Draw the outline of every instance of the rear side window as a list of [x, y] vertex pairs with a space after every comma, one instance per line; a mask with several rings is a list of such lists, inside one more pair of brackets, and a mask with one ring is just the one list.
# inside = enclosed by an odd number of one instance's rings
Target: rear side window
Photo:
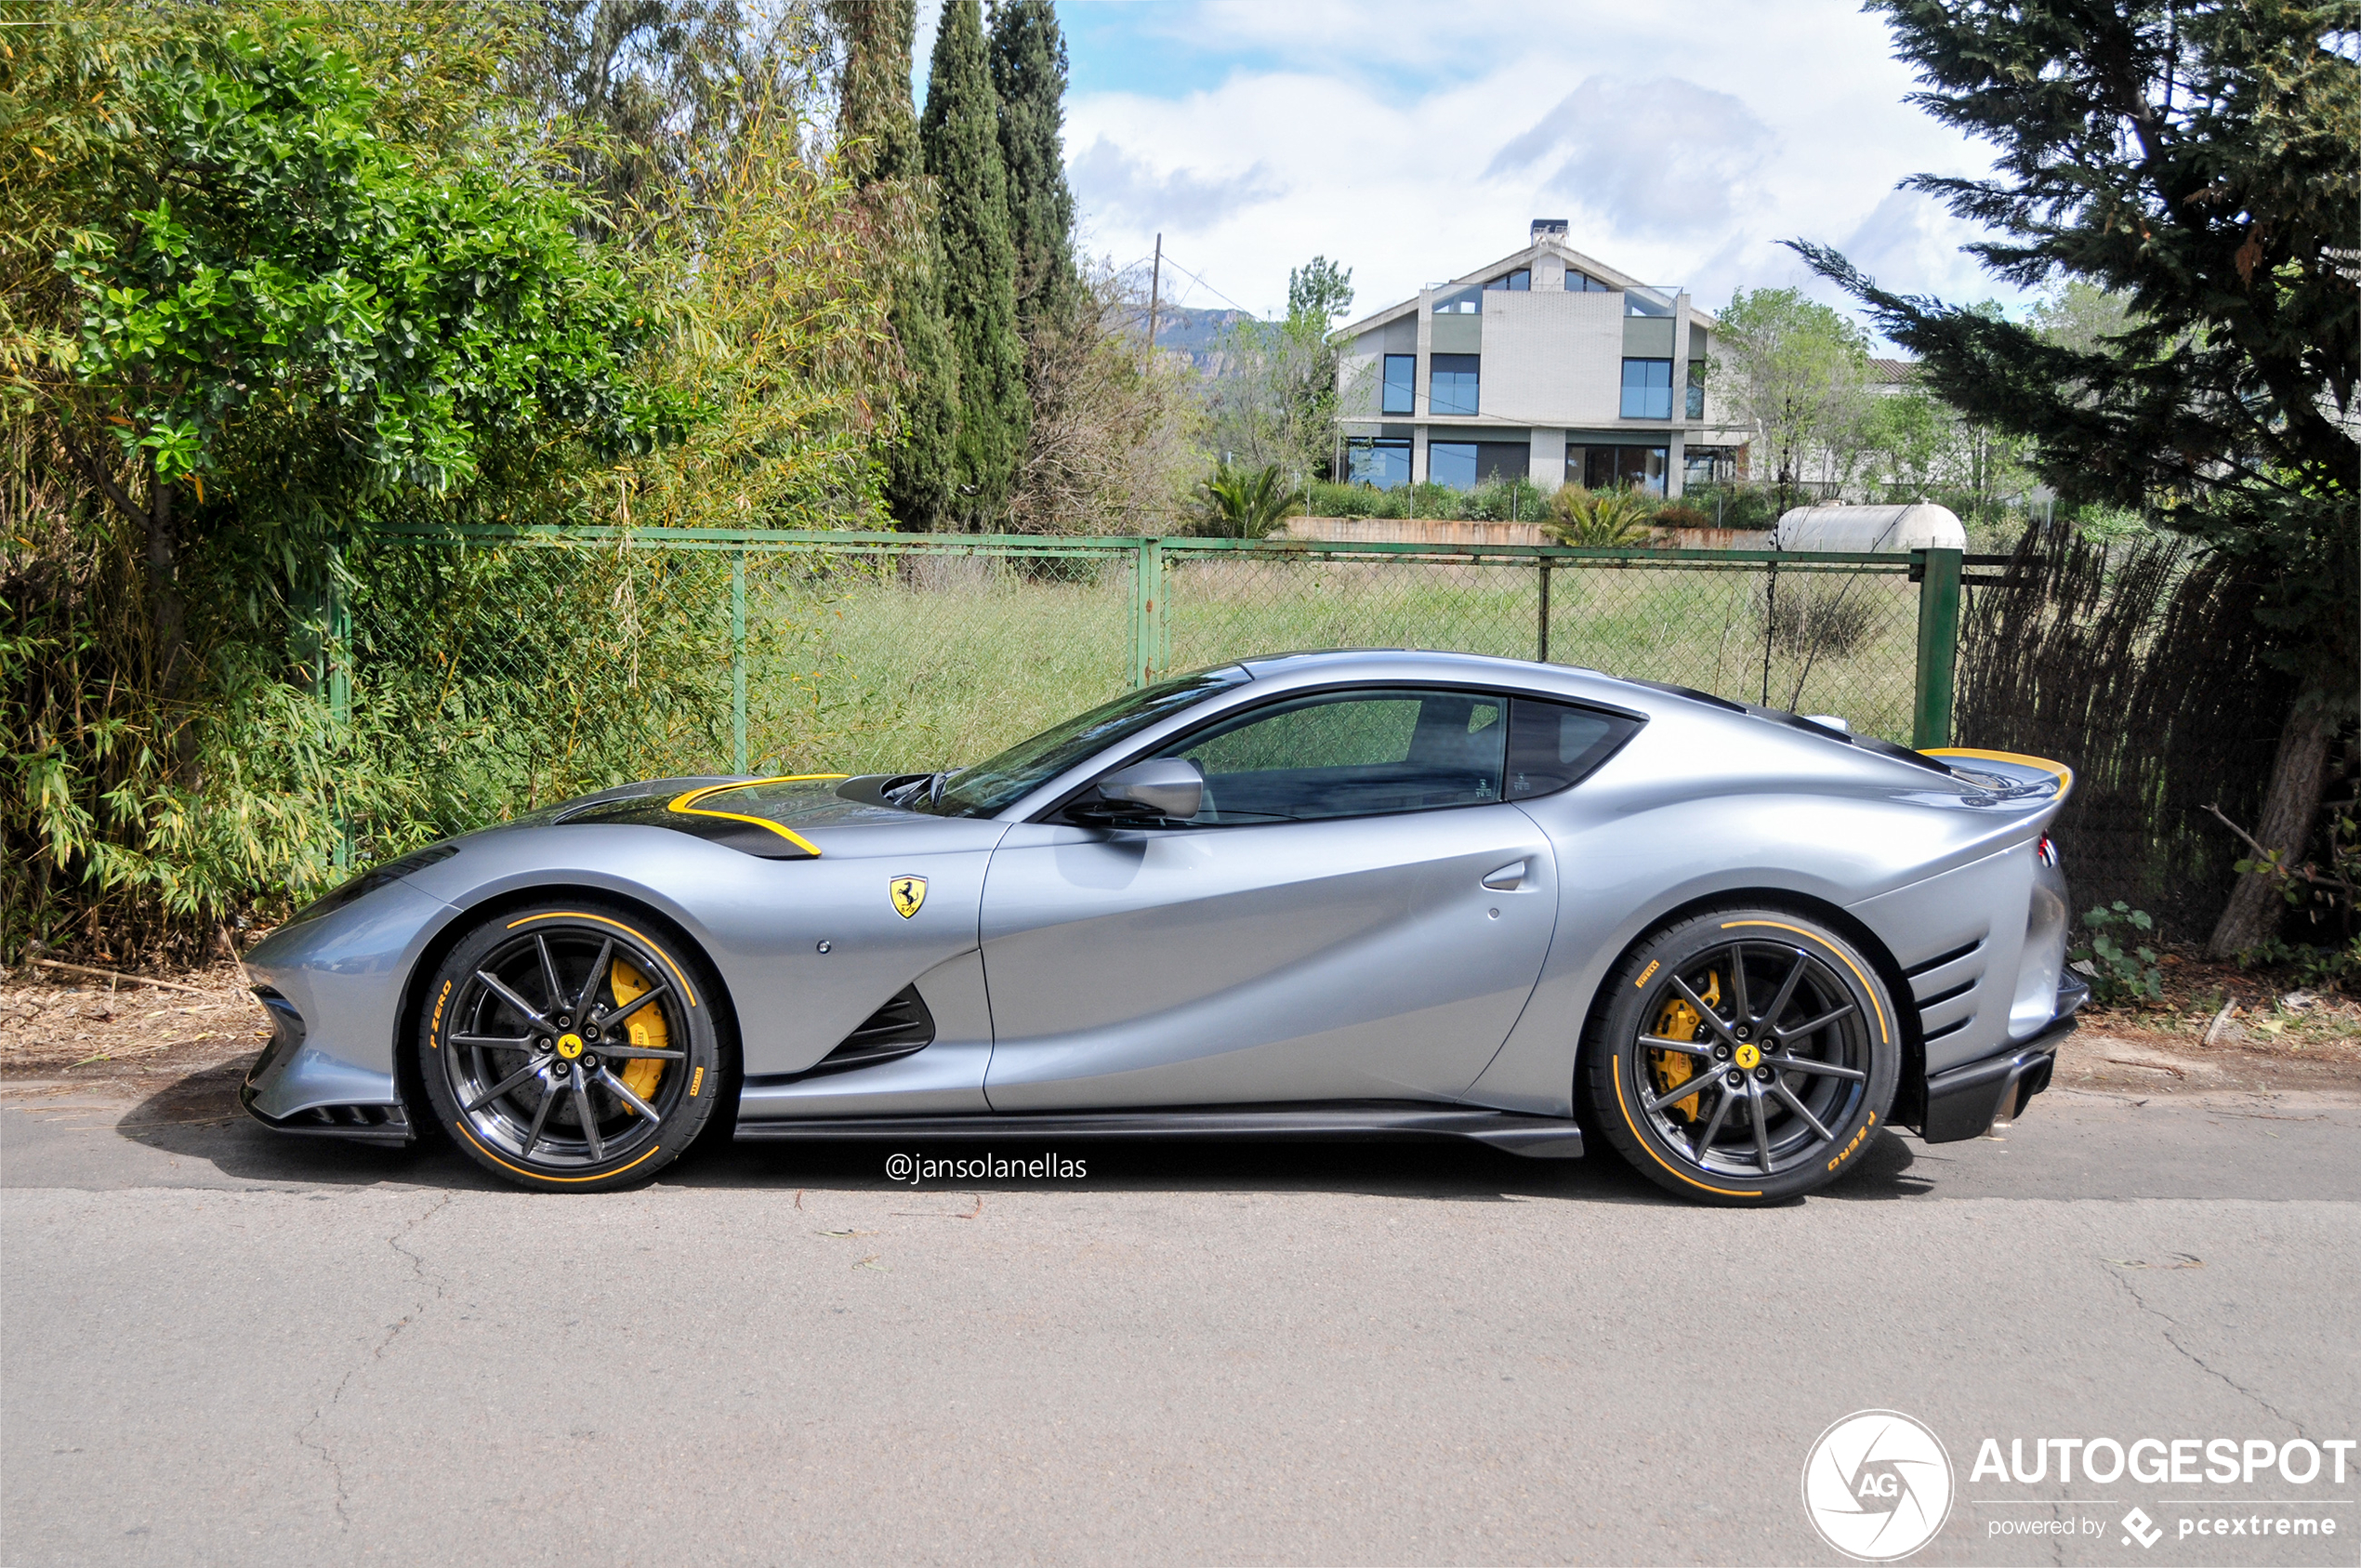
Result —
[[1518, 698], [1512, 702], [1503, 797], [1511, 801], [1534, 798], [1571, 787], [1598, 768], [1637, 731], [1640, 722], [1623, 716], [1540, 700]]

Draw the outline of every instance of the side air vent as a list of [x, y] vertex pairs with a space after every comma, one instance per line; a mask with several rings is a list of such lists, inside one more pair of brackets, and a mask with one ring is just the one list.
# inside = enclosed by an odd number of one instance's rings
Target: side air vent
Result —
[[1975, 989], [1980, 982], [1980, 976], [1969, 980], [1941, 993], [1918, 999], [1918, 1006], [1922, 1012], [1968, 994]]
[[807, 1076], [866, 1067], [917, 1052], [934, 1041], [936, 1030], [935, 1022], [915, 986], [905, 986], [811, 1070]]
[[1964, 946], [1938, 955], [1909, 968], [1906, 973], [1910, 977], [1915, 978], [1972, 955], [1982, 946], [1982, 939]]

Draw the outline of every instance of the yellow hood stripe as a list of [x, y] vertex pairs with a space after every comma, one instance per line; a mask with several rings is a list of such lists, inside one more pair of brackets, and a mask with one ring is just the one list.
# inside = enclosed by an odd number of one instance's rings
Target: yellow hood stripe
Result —
[[822, 852], [805, 837], [776, 823], [758, 816], [702, 808], [699, 803], [711, 797], [764, 784], [795, 782], [821, 782], [849, 777], [843, 774], [818, 774], [811, 775], [785, 775], [709, 785], [685, 792], [666, 804], [668, 811], [749, 824], [782, 837], [812, 857], [819, 858]]

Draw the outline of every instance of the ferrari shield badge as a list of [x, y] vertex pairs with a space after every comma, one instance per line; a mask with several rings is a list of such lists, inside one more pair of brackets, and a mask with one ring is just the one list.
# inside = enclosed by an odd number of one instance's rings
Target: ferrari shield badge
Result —
[[890, 883], [890, 895], [893, 907], [905, 919], [915, 916], [925, 902], [928, 884], [926, 877], [902, 875], [891, 879]]

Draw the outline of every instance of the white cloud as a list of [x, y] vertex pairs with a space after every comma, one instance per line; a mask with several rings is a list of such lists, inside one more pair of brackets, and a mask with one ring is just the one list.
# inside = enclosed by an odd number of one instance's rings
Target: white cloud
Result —
[[1102, 46], [1111, 14], [1129, 25], [1137, 47], [1088, 77], [1122, 87], [1071, 96], [1066, 137], [1084, 218], [1095, 244], [1123, 261], [1145, 257], [1159, 229], [1168, 253], [1253, 310], [1283, 308], [1287, 269], [1320, 252], [1354, 267], [1359, 314], [1522, 248], [1533, 217], [1569, 217], [1575, 246], [1637, 276], [1687, 283], [1702, 305], [1724, 302], [1733, 287], [1799, 283], [1834, 298], [1777, 240], [1798, 236], [1866, 247], [1855, 259], [1889, 286], [1959, 298], [2015, 296], [1955, 249], [1969, 232], [1926, 198], [1894, 191], [1911, 172], [1983, 173], [1990, 155], [1901, 100], [1913, 86], [1880, 24], [1842, 0], [1701, 0], [1643, 8], [1599, 1], [1478, 0], [1446, 7], [1396, 0], [1207, 1], [1089, 11], [1089, 36]]
[[1102, 136], [1067, 164], [1069, 179], [1081, 207], [1100, 220], [1153, 226], [1162, 224], [1196, 229], [1279, 196], [1281, 191], [1260, 161], [1237, 173], [1207, 177], [1188, 171], [1159, 172], [1143, 159], [1127, 153]]
[[[1487, 180], [1521, 176], [1545, 164], [1550, 167], [1539, 190], [1603, 222], [1655, 235], [1703, 238], [1727, 232], [1733, 212], [1733, 194], [1764, 164], [1774, 138], [1738, 98], [1673, 77], [1631, 83], [1594, 75], [1496, 154], [1484, 172]], [[1681, 156], [1669, 170], [1664, 156], [1664, 126], [1681, 126]]]

